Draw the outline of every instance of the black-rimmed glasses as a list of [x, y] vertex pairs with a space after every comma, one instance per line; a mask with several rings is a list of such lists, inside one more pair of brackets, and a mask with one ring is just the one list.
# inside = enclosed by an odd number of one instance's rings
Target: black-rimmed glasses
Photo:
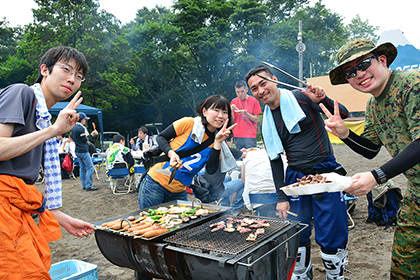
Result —
[[78, 81], [83, 82], [85, 80], [85, 76], [82, 74], [75, 71], [74, 70], [72, 67], [67, 65], [57, 63], [54, 65], [56, 65], [60, 66], [65, 73], [71, 76], [71, 75], [75, 74], [75, 77]]
[[355, 67], [347, 70], [344, 73], [344, 75], [346, 79], [350, 79], [356, 77], [357, 73], [357, 70], [364, 71], [366, 71], [371, 65], [371, 61], [376, 58], [380, 56], [378, 55], [374, 55], [368, 58], [367, 58], [361, 62]]

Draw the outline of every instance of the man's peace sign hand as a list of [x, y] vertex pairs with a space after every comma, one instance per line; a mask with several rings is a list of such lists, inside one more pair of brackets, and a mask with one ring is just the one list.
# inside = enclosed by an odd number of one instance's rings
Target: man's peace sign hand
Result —
[[325, 127], [327, 131], [340, 138], [340, 139], [344, 139], [347, 138], [350, 132], [348, 128], [345, 125], [345, 124], [340, 115], [339, 107], [338, 102], [336, 99], [334, 102], [334, 115], [332, 115], [330, 111], [322, 104], [319, 105], [327, 117], [324, 122], [325, 122]]
[[79, 91], [73, 98], [65, 108], [61, 110], [53, 126], [58, 130], [56, 135], [62, 134], [67, 132], [71, 130], [78, 120], [78, 115], [76, 111], [76, 109], [81, 103], [83, 99], [81, 96], [81, 92]]

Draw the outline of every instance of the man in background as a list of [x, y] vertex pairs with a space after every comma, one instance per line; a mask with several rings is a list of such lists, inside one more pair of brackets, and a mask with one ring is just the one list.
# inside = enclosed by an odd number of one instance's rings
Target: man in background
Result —
[[238, 124], [233, 129], [235, 147], [240, 150], [243, 148], [247, 149], [253, 147], [257, 147], [257, 143], [256, 141], [259, 118], [259, 115], [262, 114], [261, 107], [258, 101], [254, 97], [247, 95], [248, 89], [247, 85], [245, 81], [239, 80], [235, 85], [235, 90], [237, 97], [231, 101], [231, 105], [233, 116], [233, 122]]
[[75, 145], [74, 141], [72, 137], [72, 133], [70, 131], [69, 136], [69, 137], [64, 140], [62, 145], [59, 150], [59, 153], [70, 153], [73, 158], [75, 158], [77, 157], [75, 153]]
[[[127, 166], [129, 170], [133, 167], [135, 163], [130, 151], [125, 145], [125, 137], [119, 134], [115, 134], [113, 138], [113, 143], [106, 151], [107, 169], [118, 168], [125, 168], [126, 166], [124, 163], [120, 164], [117, 163], [119, 162], [123, 162], [127, 163]], [[133, 174], [135, 173], [131, 173], [129, 174]]]
[[61, 134], [56, 136], [56, 140], [58, 144], [59, 147], [61, 147], [63, 143], [66, 139], [64, 134]]
[[[249, 197], [249, 193], [251, 190], [255, 193], [260, 193], [262, 189], [266, 192], [271, 192], [276, 193], [275, 186], [272, 174], [270, 162], [269, 158], [265, 149], [254, 150], [249, 151], [242, 163], [241, 178], [244, 185], [243, 197], [244, 203], [248, 210], [251, 210], [251, 206]], [[252, 206], [257, 215], [269, 217], [277, 217], [276, 204], [254, 204]], [[287, 158], [282, 154], [281, 156], [284, 163], [284, 170], [286, 170], [287, 164]]]
[[72, 135], [76, 146], [75, 150], [79, 163], [79, 174], [82, 184], [83, 190], [89, 191], [93, 191], [98, 190], [98, 187], [94, 187], [92, 184], [93, 181], [92, 176], [94, 172], [94, 167], [91, 155], [90, 156], [89, 150], [88, 139], [98, 134], [95, 128], [90, 135], [85, 125], [88, 119], [90, 119], [85, 113], [81, 112], [79, 114], [79, 120], [73, 128], [72, 131]]
[[[148, 129], [144, 126], [139, 128], [137, 137], [131, 139], [130, 142], [133, 151], [141, 151], [151, 149], [149, 148], [153, 147], [153, 139], [152, 137], [148, 135]], [[136, 143], [134, 142], [135, 138], [137, 138], [137, 139]]]

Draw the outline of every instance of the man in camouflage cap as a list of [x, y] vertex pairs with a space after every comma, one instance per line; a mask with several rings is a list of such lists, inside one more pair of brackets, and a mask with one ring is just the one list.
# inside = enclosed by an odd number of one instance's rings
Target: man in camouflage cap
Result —
[[[396, 70], [392, 71], [388, 68], [397, 55], [397, 49], [389, 42], [376, 47], [372, 41], [363, 39], [350, 42], [341, 48], [338, 53], [339, 65], [330, 72], [330, 80], [333, 85], [348, 83], [355, 89], [372, 95], [367, 104], [365, 116], [366, 118], [364, 132], [359, 136], [348, 129], [337, 112], [333, 115], [323, 108], [328, 118], [325, 122], [327, 130], [340, 138], [351, 148], [358, 153], [368, 158], [372, 158], [378, 154], [382, 145], [386, 147], [393, 158], [382, 166], [369, 172], [359, 173], [352, 176], [355, 181], [346, 191], [357, 196], [365, 195], [378, 184], [384, 183], [389, 179], [403, 173], [408, 180], [407, 190], [399, 212], [394, 239], [391, 269], [391, 279], [419, 279], [420, 271], [420, 243], [419, 239], [420, 233], [420, 112], [420, 70], [416, 69], [400, 71]], [[339, 106], [335, 103], [336, 112]]]

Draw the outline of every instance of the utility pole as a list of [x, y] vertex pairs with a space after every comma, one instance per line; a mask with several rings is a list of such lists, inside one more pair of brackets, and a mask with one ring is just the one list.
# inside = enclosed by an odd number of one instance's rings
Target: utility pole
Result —
[[[296, 45], [296, 49], [299, 54], [299, 79], [302, 80], [303, 80], [303, 53], [306, 49], [306, 45], [302, 42], [302, 21], [299, 21], [299, 28], [297, 40], [300, 42]], [[303, 87], [303, 83], [299, 83], [299, 87]]]

